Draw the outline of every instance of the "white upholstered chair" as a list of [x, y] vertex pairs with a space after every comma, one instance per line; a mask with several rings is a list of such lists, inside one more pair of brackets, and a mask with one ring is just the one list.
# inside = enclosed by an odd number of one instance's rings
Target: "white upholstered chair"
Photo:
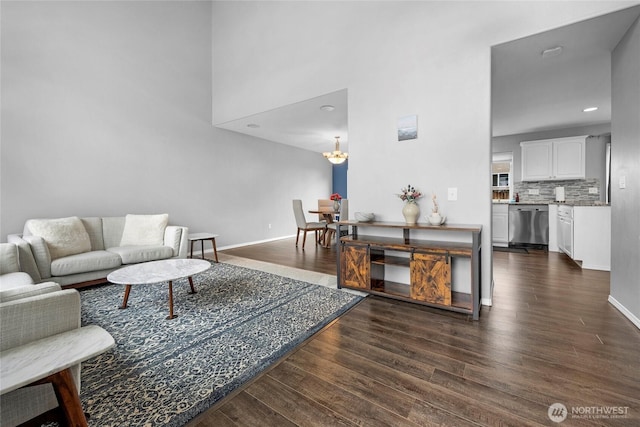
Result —
[[[327, 231], [324, 240], [325, 247], [331, 245], [331, 241], [334, 237], [337, 229], [337, 223], [331, 223], [327, 225]], [[349, 213], [348, 212], [348, 199], [342, 199], [340, 207], [339, 220], [344, 221], [348, 220]]]
[[[319, 211], [326, 210], [333, 210], [333, 206], [334, 206], [333, 200], [327, 199], [318, 199], [318, 209]], [[324, 214], [319, 214], [319, 222], [327, 222], [324, 216]]]
[[302, 248], [305, 246], [307, 233], [311, 231], [315, 231], [315, 239], [317, 245], [319, 241], [319, 232], [324, 232], [326, 228], [327, 224], [319, 222], [307, 222], [305, 217], [304, 212], [302, 205], [302, 201], [298, 199], [293, 199], [293, 208], [297, 227], [296, 246], [298, 246], [299, 236], [301, 230], [304, 234]]
[[[55, 361], [55, 366], [69, 367], [75, 388], [77, 394], [80, 389], [80, 360], [70, 357], [88, 349], [93, 353], [104, 351], [113, 345], [113, 339], [106, 331], [94, 325], [81, 328], [81, 305], [79, 292], [74, 289], [62, 290], [57, 283], [47, 282], [38, 284], [10, 288], [0, 291], [0, 350], [2, 354], [2, 362], [0, 378], [2, 389], [0, 412], [0, 425], [10, 427], [19, 425], [51, 411], [60, 406], [69, 423], [70, 408], [76, 408], [73, 414], [78, 414], [77, 406], [71, 407], [69, 396], [74, 391], [74, 387], [66, 387], [70, 384], [65, 382], [61, 396], [63, 405], [58, 400], [56, 393], [61, 393], [58, 387], [55, 393], [53, 384], [59, 387], [57, 380], [36, 385], [29, 385], [18, 388], [10, 387], [19, 380], [32, 381], [27, 378], [43, 368], [39, 366], [20, 366], [14, 364], [13, 360], [19, 357], [23, 360], [33, 359], [51, 369], [51, 361], [41, 362], [45, 358], [47, 352], [53, 353], [51, 340], [62, 337], [59, 341], [72, 345], [73, 341], [66, 338], [77, 330], [87, 332], [73, 348], [60, 347], [66, 356]], [[100, 346], [95, 343], [94, 338], [100, 340]], [[24, 370], [27, 377], [20, 376]]]

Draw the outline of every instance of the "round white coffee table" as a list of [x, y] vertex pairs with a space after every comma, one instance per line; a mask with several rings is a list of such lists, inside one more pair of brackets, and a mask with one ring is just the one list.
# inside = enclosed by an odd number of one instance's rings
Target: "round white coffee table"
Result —
[[127, 303], [132, 285], [143, 285], [154, 284], [162, 282], [168, 282], [169, 296], [169, 315], [166, 319], [172, 319], [176, 317], [173, 312], [173, 281], [187, 277], [191, 288], [191, 293], [196, 293], [193, 283], [192, 276], [202, 272], [211, 267], [210, 262], [204, 260], [190, 259], [167, 259], [142, 263], [129, 266], [114, 271], [107, 275], [107, 280], [112, 283], [126, 285], [125, 292], [122, 304], [119, 308], [123, 309], [127, 308]]

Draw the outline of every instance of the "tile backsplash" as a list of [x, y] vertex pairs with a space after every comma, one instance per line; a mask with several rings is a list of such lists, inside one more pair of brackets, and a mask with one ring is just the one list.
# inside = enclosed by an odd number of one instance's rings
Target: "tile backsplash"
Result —
[[[565, 200], [572, 202], [596, 202], [601, 200], [601, 195], [602, 189], [598, 179], [587, 179], [585, 180], [542, 181], [515, 182], [513, 194], [518, 193], [521, 202], [548, 202], [555, 201], [555, 191], [556, 187], [564, 187], [565, 191]], [[529, 190], [538, 190], [540, 194], [529, 194]], [[594, 194], [589, 192], [590, 188], [597, 188], [597, 193]]]

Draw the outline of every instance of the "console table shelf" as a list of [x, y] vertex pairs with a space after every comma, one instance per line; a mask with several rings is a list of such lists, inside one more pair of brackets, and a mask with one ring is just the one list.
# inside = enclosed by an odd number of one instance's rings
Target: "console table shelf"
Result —
[[[451, 225], [435, 226], [423, 224], [410, 225], [396, 222], [377, 222], [365, 223], [353, 221], [339, 221], [337, 225], [336, 241], [339, 247], [337, 264], [339, 288], [343, 287], [355, 289], [382, 296], [469, 314], [476, 320], [479, 318], [480, 304], [480, 285], [481, 225]], [[453, 291], [451, 281], [452, 263], [454, 258], [469, 258], [471, 266], [470, 292]], [[466, 233], [471, 235], [471, 242], [461, 242], [446, 240], [411, 239], [410, 230], [435, 231], [450, 233]], [[392, 266], [409, 269], [409, 283], [400, 283], [385, 279], [385, 266]], [[402, 238], [357, 234], [360, 227], [399, 229], [403, 231]], [[351, 227], [351, 235], [342, 236], [341, 230]]]

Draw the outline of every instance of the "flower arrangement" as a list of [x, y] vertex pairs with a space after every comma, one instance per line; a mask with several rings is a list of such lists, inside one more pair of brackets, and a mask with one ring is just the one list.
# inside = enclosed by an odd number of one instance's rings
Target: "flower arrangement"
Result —
[[419, 190], [414, 187], [410, 185], [406, 187], [401, 189], [401, 193], [397, 194], [397, 195], [401, 200], [409, 202], [415, 202], [418, 198], [422, 197], [422, 194]]
[[432, 212], [435, 214], [437, 214], [439, 209], [438, 204], [436, 199], [436, 195], [434, 192], [432, 195], [432, 201], [433, 205]]
[[340, 201], [342, 198], [340, 194], [338, 193], [334, 193], [330, 195], [330, 200], [336, 201]]

